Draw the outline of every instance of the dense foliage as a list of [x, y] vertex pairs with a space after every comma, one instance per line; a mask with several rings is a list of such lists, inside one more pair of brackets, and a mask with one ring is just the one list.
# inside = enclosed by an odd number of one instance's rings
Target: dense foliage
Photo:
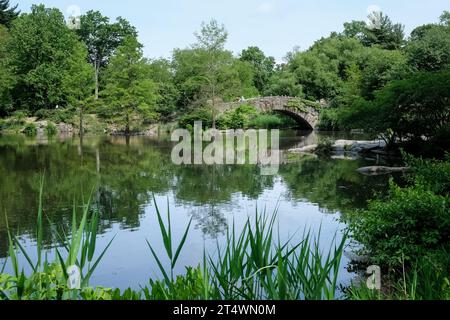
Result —
[[[123, 131], [130, 131], [130, 126], [159, 121], [181, 120], [183, 126], [192, 119], [203, 119], [210, 126], [230, 127], [228, 115], [221, 115], [218, 106], [221, 102], [266, 95], [286, 95], [322, 102], [320, 128], [336, 130], [349, 129], [361, 129], [384, 135], [391, 143], [418, 142], [430, 142], [442, 151], [448, 148], [448, 77], [450, 62], [450, 37], [449, 12], [444, 12], [438, 22], [419, 26], [406, 38], [402, 24], [392, 22], [388, 16], [380, 12], [373, 12], [366, 21], [353, 21], [344, 23], [344, 30], [316, 41], [309, 49], [302, 51], [295, 49], [287, 54], [284, 63], [278, 64], [258, 47], [251, 46], [243, 50], [236, 56], [225, 48], [228, 37], [226, 27], [215, 20], [202, 24], [195, 36], [196, 40], [190, 47], [174, 49], [172, 58], [151, 60], [142, 57], [142, 47], [137, 41], [137, 29], [120, 16], [114, 21], [97, 11], [89, 11], [81, 17], [79, 29], [69, 29], [60, 10], [33, 5], [30, 13], [19, 14], [14, 6], [3, 0], [0, 4], [0, 116], [11, 116], [16, 110], [25, 110], [29, 116], [46, 114], [42, 111], [63, 108], [78, 113], [82, 130], [84, 113], [96, 113], [123, 126]], [[132, 40], [140, 56], [133, 87], [117, 79], [124, 51], [131, 52], [130, 44]], [[136, 94], [136, 90], [143, 92], [144, 88], [149, 92], [136, 98], [132, 103], [119, 100]], [[262, 115], [258, 122], [277, 123], [273, 115]], [[121, 91], [119, 99], [116, 92], [120, 86]]]
[[385, 198], [372, 201], [367, 210], [358, 212], [350, 220], [350, 227], [356, 240], [364, 246], [362, 252], [368, 254], [370, 261], [382, 265], [385, 271], [391, 273], [391, 278], [384, 279], [389, 281], [406, 280], [411, 281], [417, 289], [422, 291], [417, 297], [424, 299], [448, 299], [450, 292], [450, 287], [448, 282], [450, 271], [449, 247], [450, 241], [450, 200], [449, 196], [450, 176], [450, 162], [418, 159], [406, 155], [406, 160], [412, 169], [407, 186], [401, 187], [391, 182], [389, 195]]
[[18, 16], [20, 12], [17, 11], [17, 9], [18, 5], [12, 6], [10, 5], [9, 0], [0, 0], [0, 25], [2, 25], [9, 26], [12, 21]]

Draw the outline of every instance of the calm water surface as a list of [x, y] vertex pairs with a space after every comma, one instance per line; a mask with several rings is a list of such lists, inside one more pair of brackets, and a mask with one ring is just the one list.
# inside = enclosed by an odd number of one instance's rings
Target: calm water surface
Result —
[[[2, 213], [0, 220], [0, 270], [7, 252], [7, 236], [3, 212], [7, 213], [10, 225], [30, 253], [35, 252], [35, 226], [40, 175], [45, 172], [44, 212], [52, 223], [46, 223], [44, 236], [51, 261], [54, 255], [53, 247], [59, 245], [51, 230], [70, 227], [73, 199], [82, 204], [82, 194], [86, 198], [95, 186], [93, 206], [100, 208], [101, 221], [98, 252], [115, 236], [115, 240], [92, 278], [91, 285], [126, 288], [147, 284], [150, 277], [161, 277], [146, 244], [146, 239], [154, 245], [160, 255], [165, 257], [152, 198], [153, 193], [162, 212], [166, 212], [168, 203], [171, 212], [174, 238], [179, 240], [190, 219], [193, 218], [193, 227], [178, 262], [177, 273], [183, 273], [185, 266], [197, 266], [201, 261], [204, 247], [213, 255], [218, 243], [223, 245], [225, 229], [234, 221], [239, 227], [258, 210], [272, 212], [278, 207], [278, 219], [280, 238], [300, 241], [305, 228], [317, 231], [321, 228], [321, 245], [327, 249], [335, 236], [339, 239], [345, 226], [341, 218], [353, 210], [364, 207], [374, 192], [386, 190], [388, 177], [364, 177], [355, 172], [359, 167], [376, 164], [373, 159], [346, 160], [342, 159], [323, 159], [312, 157], [287, 157], [276, 176], [261, 176], [258, 166], [175, 166], [170, 159], [172, 144], [164, 138], [126, 137], [85, 137], [82, 141], [77, 137], [47, 139], [43, 138], [27, 139], [21, 136], [0, 136], [0, 209]], [[288, 149], [314, 143], [318, 140], [318, 133], [287, 132], [282, 135], [281, 148]], [[346, 269], [348, 261], [345, 257], [340, 276], [342, 284], [348, 284], [352, 276]], [[350, 138], [341, 134], [335, 134], [334, 138]], [[25, 260], [22, 256], [22, 266], [27, 270]], [[12, 271], [8, 263], [5, 271]]]

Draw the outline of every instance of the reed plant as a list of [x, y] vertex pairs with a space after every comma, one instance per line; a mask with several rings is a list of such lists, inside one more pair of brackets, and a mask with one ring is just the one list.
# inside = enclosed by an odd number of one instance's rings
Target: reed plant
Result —
[[[55, 256], [53, 262], [49, 261], [49, 253], [44, 244], [44, 213], [42, 205], [42, 198], [44, 183], [41, 179], [36, 226], [36, 261], [34, 261], [17, 237], [13, 236], [8, 226], [9, 260], [13, 271], [12, 275], [3, 274], [6, 261], [0, 273], [0, 299], [22, 299], [51, 300], [70, 299], [103, 300], [136, 300], [140, 299], [159, 300], [263, 300], [304, 300], [336, 299], [341, 259], [347, 238], [345, 234], [340, 240], [334, 239], [333, 244], [328, 251], [321, 251], [319, 242], [320, 233], [314, 237], [311, 231], [305, 232], [300, 243], [293, 243], [293, 237], [284, 242], [280, 241], [280, 231], [276, 230], [277, 212], [270, 214], [256, 212], [254, 218], [248, 218], [239, 232], [233, 222], [228, 229], [223, 247], [218, 242], [216, 252], [212, 255], [204, 250], [202, 262], [196, 267], [186, 267], [185, 274], [175, 276], [175, 269], [180, 256], [184, 250], [192, 224], [192, 219], [187, 225], [179, 241], [175, 241], [172, 231], [171, 213], [168, 206], [166, 218], [160, 210], [154, 198], [155, 211], [166, 257], [158, 255], [153, 245], [146, 241], [151, 254], [162, 275], [161, 280], [151, 279], [148, 286], [143, 286], [138, 291], [130, 289], [123, 292], [117, 289], [95, 288], [89, 287], [89, 280], [110, 246], [114, 238], [110, 240], [105, 248], [96, 255], [96, 242], [99, 219], [99, 212], [91, 207], [91, 196], [82, 206], [81, 218], [78, 222], [77, 205], [73, 206], [71, 229], [55, 231], [55, 236], [60, 240], [61, 246], [54, 248]], [[73, 288], [68, 285], [68, 267], [78, 266], [81, 274], [81, 288]], [[26, 273], [18, 258], [21, 253], [32, 272]], [[164, 258], [168, 261], [168, 267], [165, 267]]]
[[[147, 299], [154, 299], [181, 300], [187, 297], [191, 299], [238, 300], [297, 300], [301, 299], [310, 300], [336, 299], [341, 259], [347, 238], [345, 234], [338, 242], [335, 238], [331, 249], [326, 252], [320, 251], [319, 234], [313, 237], [312, 232], [305, 232], [300, 243], [292, 244], [292, 238], [282, 244], [280, 237], [276, 238], [275, 225], [277, 213], [269, 215], [264, 212], [260, 215], [257, 211], [253, 222], [249, 217], [240, 233], [237, 232], [234, 222], [228, 230], [226, 236], [225, 246], [217, 245], [217, 254], [209, 255], [204, 251], [202, 264], [195, 269], [189, 268], [185, 277], [170, 278], [162, 263], [162, 258], [158, 256], [149, 244], [150, 250], [164, 278], [164, 282], [150, 280], [150, 287], [144, 288]], [[160, 212], [156, 209], [161, 233], [172, 271], [174, 266], [170, 244], [172, 242], [170, 229], [171, 221], [168, 213], [167, 227], [163, 224]], [[190, 229], [190, 222], [177, 248], [176, 258], [178, 258]]]
[[[9, 246], [8, 247], [8, 255], [14, 275], [3, 281], [11, 285], [8, 293], [0, 289], [0, 296], [4, 299], [60, 299], [65, 298], [78, 299], [79, 290], [71, 290], [67, 284], [69, 277], [66, 270], [73, 265], [79, 268], [81, 277], [81, 289], [89, 287], [89, 280], [106, 252], [109, 248], [114, 238], [110, 240], [106, 247], [95, 257], [99, 217], [99, 211], [91, 208], [91, 197], [82, 205], [81, 220], [77, 223], [77, 207], [74, 201], [72, 216], [71, 232], [69, 236], [63, 228], [59, 231], [55, 228], [55, 236], [60, 240], [62, 249], [55, 248], [55, 258], [53, 262], [49, 262], [49, 258], [44, 243], [44, 224], [43, 200], [44, 178], [40, 182], [40, 186], [36, 224], [36, 262], [32, 260], [31, 255], [21, 243], [17, 236], [12, 235], [6, 216], [6, 222]], [[22, 254], [31, 270], [30, 274], [26, 275], [25, 268], [20, 263], [19, 254]], [[0, 273], [3, 274], [6, 265], [6, 261]]]

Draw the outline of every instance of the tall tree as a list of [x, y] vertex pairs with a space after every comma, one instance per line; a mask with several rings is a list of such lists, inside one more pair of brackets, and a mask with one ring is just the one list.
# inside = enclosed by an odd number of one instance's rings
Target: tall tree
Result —
[[95, 93], [95, 99], [98, 99], [99, 95], [99, 89], [100, 85], [99, 81], [101, 73], [108, 64], [111, 57], [115, 51], [123, 42], [126, 37], [137, 37], [137, 31], [128, 21], [118, 16], [115, 23], [111, 23], [108, 17], [103, 16], [99, 11], [89, 11], [81, 17], [81, 24], [77, 32], [80, 37], [86, 45], [89, 53], [88, 58], [94, 69]]
[[158, 99], [158, 88], [155, 82], [151, 80], [149, 65], [147, 60], [143, 58], [142, 45], [133, 37], [127, 37], [116, 51], [115, 55], [112, 57], [105, 75], [105, 89], [101, 95], [109, 105], [113, 116], [117, 116], [121, 118], [125, 125], [125, 133], [130, 135], [131, 123], [135, 115], [148, 120], [154, 120], [156, 116], [155, 112]]
[[404, 26], [401, 24], [394, 24], [389, 17], [381, 12], [372, 12], [368, 17], [368, 22], [360, 21], [354, 21], [344, 24], [344, 30], [342, 34], [347, 37], [355, 38], [361, 41], [366, 46], [370, 46], [377, 45], [384, 49], [392, 50], [399, 49], [404, 45]]
[[[68, 67], [80, 43], [75, 35], [66, 25], [63, 14], [57, 9], [33, 5], [30, 13], [23, 14], [16, 20], [11, 29], [8, 47], [12, 67], [17, 77], [17, 82], [14, 89], [15, 101], [18, 107], [34, 111], [44, 108], [53, 108], [57, 105], [64, 106], [68, 104], [70, 93], [63, 85], [63, 81], [69, 72]], [[79, 57], [78, 64], [86, 64], [86, 57]]]
[[13, 110], [11, 91], [13, 86], [15, 77], [13, 75], [10, 65], [10, 54], [8, 54], [7, 45], [9, 37], [8, 31], [5, 26], [0, 25], [0, 116], [4, 116]]
[[412, 31], [410, 40], [405, 48], [408, 55], [410, 64], [418, 70], [427, 71], [435, 71], [444, 69], [450, 67], [450, 26], [445, 23], [444, 14], [441, 18], [441, 24], [429, 24], [418, 27]]
[[159, 96], [158, 105], [158, 112], [164, 120], [167, 120], [174, 115], [173, 114], [176, 110], [177, 104], [180, 94], [175, 85], [174, 78], [174, 73], [172, 67], [171, 61], [162, 58], [158, 59], [152, 60], [149, 66], [150, 72], [150, 76], [153, 81], [157, 83], [158, 87]]
[[8, 27], [10, 27], [11, 22], [15, 19], [17, 18], [21, 11], [17, 11], [17, 9], [18, 5], [12, 6], [10, 6], [9, 1], [10, 0], [0, 0], [0, 24], [2, 24]]
[[209, 23], [202, 22], [200, 31], [195, 33], [197, 40], [193, 47], [200, 50], [195, 51], [200, 55], [205, 54], [207, 58], [205, 67], [202, 74], [198, 76], [203, 78], [207, 83], [210, 99], [211, 99], [212, 123], [214, 129], [216, 125], [216, 97], [218, 93], [219, 82], [218, 73], [221, 68], [223, 62], [224, 48], [226, 42], [228, 38], [228, 33], [226, 30], [224, 24], [220, 25], [216, 20], [212, 19]]
[[83, 43], [79, 42], [74, 49], [73, 53], [69, 58], [67, 62], [67, 71], [64, 76], [62, 84], [68, 95], [68, 103], [73, 106], [78, 108], [79, 114], [79, 133], [81, 137], [84, 133], [84, 124], [83, 126], [84, 115], [87, 105], [91, 102], [94, 85], [94, 80], [92, 76], [93, 72], [93, 67], [86, 62], [87, 50]]
[[442, 25], [449, 26], [450, 28], [450, 11], [444, 11], [440, 17], [440, 22]]
[[258, 89], [259, 93], [263, 94], [267, 88], [270, 77], [273, 75], [275, 66], [275, 59], [272, 57], [267, 57], [261, 49], [255, 46], [251, 46], [241, 52], [240, 59], [242, 61], [248, 62], [253, 68], [254, 72], [254, 76], [253, 80], [254, 86]]

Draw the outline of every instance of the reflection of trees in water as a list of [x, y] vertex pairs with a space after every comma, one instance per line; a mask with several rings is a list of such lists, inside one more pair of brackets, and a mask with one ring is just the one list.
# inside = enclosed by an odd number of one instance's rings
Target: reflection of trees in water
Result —
[[321, 209], [324, 213], [333, 213], [338, 211], [344, 214], [357, 208], [364, 208], [367, 204], [367, 200], [373, 197], [375, 192], [382, 192], [387, 190], [389, 176], [369, 177], [358, 174], [356, 170], [362, 166], [367, 165], [364, 160], [354, 161], [325, 159], [310, 157], [306, 157], [296, 162], [280, 167], [280, 175], [286, 184], [289, 191], [288, 197], [294, 201], [306, 200], [310, 202], [318, 204]]
[[222, 212], [223, 208], [215, 205], [211, 204], [200, 207], [197, 207], [193, 210], [189, 211], [192, 217], [195, 222], [195, 227], [200, 229], [205, 237], [209, 237], [214, 239], [221, 235], [226, 231], [227, 227], [227, 220]]
[[273, 186], [273, 177], [259, 176], [259, 168], [256, 166], [232, 166], [218, 165], [216, 166], [185, 166], [179, 167], [175, 175], [176, 183], [173, 187], [176, 201], [181, 204], [188, 205], [196, 209], [189, 211], [195, 221], [197, 227], [201, 229], [205, 235], [214, 238], [223, 233], [227, 226], [226, 222], [225, 211], [231, 212], [233, 209], [233, 195], [242, 194], [251, 199], [256, 199], [265, 189]]
[[[94, 138], [86, 137], [82, 142], [77, 138], [60, 141], [47, 140], [37, 144], [22, 138], [0, 138], [0, 212], [7, 213], [11, 228], [34, 238], [40, 175], [45, 171], [44, 212], [52, 222], [67, 229], [71, 222], [71, 211], [74, 198], [80, 205], [82, 198], [87, 199], [93, 187], [99, 187], [93, 196], [93, 205], [99, 207], [102, 219], [100, 232], [104, 232], [119, 222], [122, 228], [138, 228], [145, 208], [150, 201], [152, 193], [165, 194], [171, 191], [177, 203], [194, 208], [191, 213], [197, 226], [208, 236], [213, 237], [220, 234], [226, 227], [225, 213], [236, 209], [232, 207], [233, 196], [240, 195], [256, 201], [264, 190], [273, 188], [276, 177], [260, 175], [260, 168], [251, 165], [235, 166], [174, 166], [170, 160], [171, 142], [132, 137], [128, 139], [117, 137]], [[345, 212], [356, 207], [362, 207], [375, 190], [384, 190], [388, 178], [363, 177], [354, 172], [362, 163], [349, 161], [306, 158], [296, 163], [281, 166], [279, 175], [286, 185], [293, 201], [306, 200], [316, 203], [325, 210]], [[0, 256], [5, 255], [5, 220], [0, 217]], [[47, 245], [53, 243], [49, 231], [44, 234]], [[284, 146], [290, 146], [301, 138], [287, 141]]]

